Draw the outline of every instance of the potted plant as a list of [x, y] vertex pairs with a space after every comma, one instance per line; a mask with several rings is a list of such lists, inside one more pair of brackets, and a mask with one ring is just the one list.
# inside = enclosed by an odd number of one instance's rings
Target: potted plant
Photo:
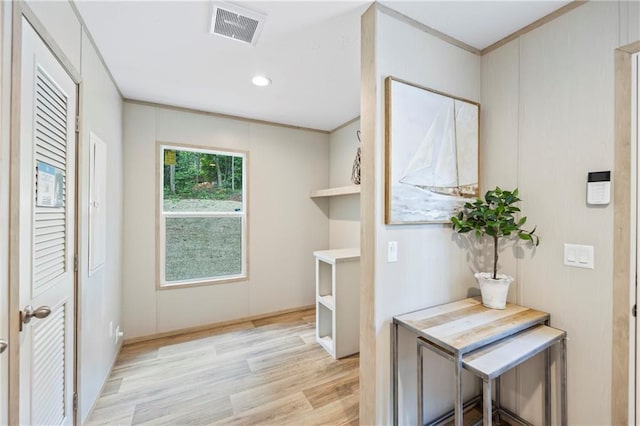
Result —
[[529, 242], [533, 245], [538, 246], [540, 241], [539, 237], [535, 234], [536, 227], [529, 231], [522, 229], [528, 218], [522, 216], [519, 220], [514, 216], [521, 210], [513, 204], [519, 201], [517, 188], [512, 191], [507, 191], [497, 187], [485, 194], [484, 200], [479, 198], [473, 203], [467, 202], [461, 212], [451, 218], [453, 230], [459, 233], [467, 233], [473, 231], [478, 239], [486, 235], [493, 239], [493, 273], [479, 272], [475, 274], [481, 290], [483, 305], [496, 309], [505, 309], [508, 290], [513, 278], [503, 274], [497, 274], [499, 239], [516, 237]]

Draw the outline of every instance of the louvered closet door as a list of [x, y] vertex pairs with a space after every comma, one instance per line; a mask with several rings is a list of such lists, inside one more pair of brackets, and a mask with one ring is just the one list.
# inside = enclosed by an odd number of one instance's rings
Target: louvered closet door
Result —
[[34, 318], [24, 324], [20, 337], [20, 424], [39, 425], [72, 424], [74, 419], [73, 406], [74, 376], [74, 324], [75, 180], [75, 123], [77, 96], [75, 84], [30, 25], [23, 20], [21, 89], [20, 98], [20, 217], [19, 221], [20, 279], [20, 306], [24, 313], [26, 305], [50, 308], [50, 314], [44, 318]]

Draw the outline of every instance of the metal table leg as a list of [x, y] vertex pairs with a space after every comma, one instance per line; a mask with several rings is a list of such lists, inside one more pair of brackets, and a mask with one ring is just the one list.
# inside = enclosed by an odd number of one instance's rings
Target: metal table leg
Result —
[[561, 417], [561, 426], [568, 426], [567, 387], [567, 342], [566, 337], [561, 341], [561, 361], [560, 370], [561, 368], [560, 377], [560, 385]]
[[393, 426], [398, 426], [398, 324], [394, 321], [392, 321], [391, 326], [391, 388], [392, 406]]
[[454, 426], [463, 426], [463, 412], [462, 389], [462, 358], [460, 354], [456, 354], [454, 361], [454, 373], [455, 383], [454, 406]]
[[544, 377], [544, 400], [545, 420], [544, 424], [547, 426], [551, 426], [551, 374], [550, 352], [550, 348], [546, 348], [544, 352], [544, 370], [545, 368]]
[[495, 400], [496, 400], [497, 418], [496, 424], [499, 425], [501, 424], [501, 385], [500, 376], [499, 376], [494, 379], [496, 397]]
[[492, 389], [491, 383], [492, 385], [492, 379], [483, 380], [483, 426], [492, 426]]
[[417, 344], [417, 406], [417, 416], [418, 426], [424, 426], [423, 400], [423, 349], [421, 344]]

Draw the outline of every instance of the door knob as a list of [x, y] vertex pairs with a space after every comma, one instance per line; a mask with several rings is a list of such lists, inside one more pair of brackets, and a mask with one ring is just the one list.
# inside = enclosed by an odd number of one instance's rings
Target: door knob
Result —
[[6, 340], [4, 339], [0, 339], [0, 354], [2, 354], [7, 348], [8, 344]]
[[27, 305], [20, 313], [21, 319], [21, 323], [26, 324], [30, 322], [32, 318], [42, 319], [47, 317], [51, 312], [50, 306], [41, 306], [35, 309], [31, 305]]

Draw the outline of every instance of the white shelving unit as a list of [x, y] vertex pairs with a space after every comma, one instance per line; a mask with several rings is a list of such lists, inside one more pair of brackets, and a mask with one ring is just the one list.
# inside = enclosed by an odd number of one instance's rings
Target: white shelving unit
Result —
[[323, 189], [315, 190], [310, 192], [310, 198], [317, 198], [338, 196], [356, 194], [360, 194], [360, 185], [351, 185], [349, 186], [339, 187]]
[[314, 255], [316, 259], [316, 341], [336, 359], [359, 352], [359, 271], [360, 249], [355, 248], [315, 251]]

